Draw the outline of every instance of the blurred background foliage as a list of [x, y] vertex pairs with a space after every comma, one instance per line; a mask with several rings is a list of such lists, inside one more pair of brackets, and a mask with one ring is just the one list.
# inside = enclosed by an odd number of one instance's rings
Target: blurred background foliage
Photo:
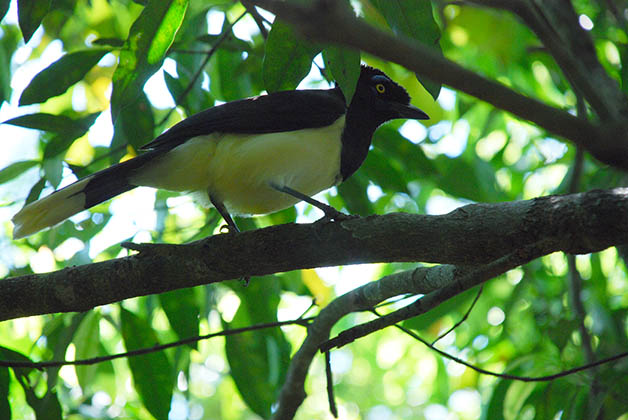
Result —
[[[266, 13], [252, 13], [235, 1], [62, 0], [34, 2], [1, 0], [0, 39], [0, 135], [3, 151], [0, 155], [0, 275], [4, 278], [126, 256], [119, 244], [123, 240], [184, 243], [218, 232], [222, 221], [213, 210], [204, 210], [187, 197], [141, 188], [87, 211], [56, 227], [20, 241], [12, 241], [10, 217], [26, 202], [138, 152], [140, 146], [183, 118], [215, 104], [278, 89], [328, 86], [333, 76], [348, 89], [358, 60], [380, 68], [409, 90], [414, 102], [432, 117], [423, 123], [396, 121], [378, 129], [366, 163], [350, 180], [318, 197], [347, 212], [363, 215], [397, 212], [440, 214], [470, 202], [494, 202], [533, 198], [541, 195], [626, 185], [626, 175], [577, 153], [573, 146], [482, 102], [425, 80], [423, 86], [410, 71], [367, 55], [298, 40], [291, 28]], [[54, 369], [0, 369], [0, 418], [26, 419], [91, 418], [250, 419], [268, 415], [282, 383], [290, 357], [306, 334], [298, 325], [202, 341], [161, 352], [89, 366]], [[628, 419], [628, 362], [622, 361], [547, 383], [514, 382], [483, 375], [441, 357], [396, 329], [384, 330], [331, 353], [334, 383], [341, 419]], [[438, 342], [440, 349], [486, 369], [526, 376], [546, 375], [626, 351], [628, 284], [622, 253], [613, 248], [594, 255], [579, 255], [570, 262], [564, 254], [551, 254], [488, 283], [466, 322]], [[253, 279], [247, 287], [236, 281], [133, 299], [85, 312], [18, 319], [0, 324], [0, 358], [15, 360], [79, 359], [140, 348], [219, 330], [300, 317], [314, 298], [321, 305], [361, 284], [412, 265], [384, 264], [306, 270]], [[467, 6], [463, 2], [358, 0], [349, 3], [367, 22], [432, 46], [457, 63], [557, 107], [575, 111], [578, 99], [556, 64], [531, 31], [509, 13]], [[583, 26], [593, 38], [600, 61], [625, 91], [628, 84], [628, 10], [617, 1], [573, 1]], [[404, 324], [432, 341], [462, 318], [478, 291], [473, 289]], [[329, 418], [322, 358], [317, 358], [309, 374], [308, 397], [297, 415], [299, 419]], [[295, 221], [308, 222], [320, 217], [315, 209], [300, 205], [273, 215], [238, 220], [245, 229]], [[373, 316], [356, 313], [340, 321], [335, 333]], [[584, 313], [574, 311], [572, 291], [579, 276]]]

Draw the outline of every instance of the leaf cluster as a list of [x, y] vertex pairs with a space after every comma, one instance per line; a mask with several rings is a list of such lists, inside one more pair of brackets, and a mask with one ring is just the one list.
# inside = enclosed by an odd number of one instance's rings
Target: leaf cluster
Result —
[[[441, 214], [472, 202], [492, 203], [626, 185], [626, 174], [598, 161], [548, 130], [444, 85], [440, 81], [352, 48], [303, 38], [290, 21], [251, 6], [251, 2], [166, 0], [56, 1], [17, 1], [16, 11], [0, 0], [0, 100], [10, 110], [2, 118], [3, 142], [10, 156], [0, 171], [3, 228], [0, 274], [8, 278], [124, 256], [121, 241], [188, 243], [219, 232], [220, 218], [167, 191], [131, 193], [21, 242], [9, 242], [10, 217], [24, 201], [31, 202], [72, 179], [83, 177], [137, 153], [140, 147], [180, 119], [224, 101], [303, 86], [326, 87], [336, 81], [350, 99], [361, 61], [380, 68], [409, 90], [414, 102], [432, 117], [424, 124], [396, 121], [378, 129], [366, 162], [351, 179], [321, 197], [338, 209], [360, 216], [398, 212]], [[0, 368], [0, 418], [226, 418], [269, 417], [287, 376], [291, 358], [307, 333], [300, 326], [246, 332], [131, 358], [92, 365], [39, 370]], [[523, 376], [545, 375], [613, 355], [627, 347], [628, 282], [622, 246], [573, 258], [556, 252], [490, 281], [465, 321], [438, 343], [443, 350], [488, 369]], [[462, 419], [615, 419], [628, 414], [622, 388], [628, 386], [626, 361], [546, 383], [525, 383], [490, 378], [446, 360], [397, 330], [387, 329], [331, 353], [334, 391], [343, 417], [435, 419], [449, 415]], [[50, 315], [0, 323], [0, 355], [10, 361], [82, 359], [174, 341], [210, 332], [299, 317], [314, 299], [321, 307], [357, 285], [417, 266], [413, 263], [395, 263], [306, 270], [251, 279], [248, 287], [236, 280], [137, 298], [85, 312]], [[595, 122], [600, 117], [590, 96], [585, 98], [537, 30], [511, 11], [486, 7], [500, 1], [449, 2], [418, 0], [363, 0], [341, 3], [347, 13], [358, 13], [364, 22], [453, 61], [474, 72], [553, 107]], [[628, 92], [628, 25], [620, 2], [572, 1], [575, 12], [591, 21], [589, 36], [600, 64], [623, 96]], [[402, 325], [432, 341], [464, 316], [478, 290], [469, 290]], [[303, 405], [298, 418], [320, 418], [327, 414], [324, 367], [320, 357], [311, 368], [308, 390], [316, 403]], [[237, 221], [245, 229], [314, 219], [317, 211], [300, 206], [267, 216]], [[335, 325], [333, 334], [373, 319], [369, 313], [351, 313]], [[30, 80], [23, 79], [29, 64], [40, 69]], [[163, 78], [160, 89], [150, 89], [152, 81]], [[160, 104], [164, 97], [174, 105], [165, 110]], [[401, 301], [386, 305], [388, 311], [404, 305]], [[61, 44], [64, 53], [50, 60]], [[128, 217], [136, 207], [144, 213]]]

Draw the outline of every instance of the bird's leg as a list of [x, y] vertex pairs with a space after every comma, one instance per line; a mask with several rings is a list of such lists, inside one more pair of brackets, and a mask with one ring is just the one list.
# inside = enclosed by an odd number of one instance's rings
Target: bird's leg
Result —
[[319, 209], [324, 212], [325, 218], [338, 221], [348, 219], [352, 217], [340, 212], [333, 207], [312, 198], [304, 194], [289, 187], [285, 186], [280, 186], [276, 184], [271, 184], [271, 187], [276, 190], [290, 195], [294, 197], [306, 202], [311, 205]]
[[227, 210], [223, 203], [214, 196], [212, 194], [208, 194], [210, 201], [225, 221], [227, 225], [226, 226], [230, 233], [239, 233], [240, 231]]
[[[240, 231], [229, 213], [223, 203], [214, 196], [208, 193], [208, 196], [212, 204], [223, 218], [228, 225], [225, 225], [230, 233], [239, 233]], [[250, 280], [250, 276], [244, 276], [239, 279], [243, 283], [245, 287], [248, 286]]]

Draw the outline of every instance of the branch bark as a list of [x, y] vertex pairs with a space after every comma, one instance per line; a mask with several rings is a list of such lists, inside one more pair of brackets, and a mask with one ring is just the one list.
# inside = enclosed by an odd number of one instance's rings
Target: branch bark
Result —
[[337, 298], [324, 308], [309, 326], [307, 336], [299, 349], [292, 358], [288, 372], [277, 403], [277, 408], [273, 415], [273, 419], [292, 419], [306, 397], [304, 385], [311, 362], [323, 344], [328, 340], [331, 329], [339, 320], [349, 313], [366, 310], [391, 297], [408, 293], [415, 294], [426, 294], [451, 283], [455, 277], [456, 268], [448, 264], [429, 268], [421, 267], [414, 270], [406, 271], [388, 276], [355, 289]]
[[475, 4], [509, 11], [515, 14], [532, 30], [536, 33], [574, 88], [585, 96], [601, 120], [606, 121], [620, 121], [625, 118], [628, 107], [627, 99], [617, 83], [606, 71], [598, 59], [594, 44], [588, 32], [583, 29], [579, 23], [577, 14], [570, 1], [513, 0], [506, 2], [497, 2], [490, 0], [470, 0]]
[[[304, 342], [292, 359], [278, 402], [276, 411], [273, 416], [274, 419], [292, 419], [306, 396], [304, 385], [310, 364], [318, 351], [328, 352], [335, 347], [340, 347], [366, 335], [426, 312], [459, 293], [484, 282], [524, 263], [544, 254], [546, 249], [551, 248], [550, 243], [534, 243], [485, 265], [477, 266], [463, 266], [441, 265], [429, 268], [421, 267], [414, 270], [397, 273], [360, 287], [336, 299], [324, 308], [308, 328], [308, 334]], [[328, 340], [331, 329], [341, 318], [350, 313], [369, 309], [389, 298], [404, 294], [425, 294], [417, 301], [380, 318], [351, 328], [342, 332], [332, 340]]]
[[551, 196], [522, 201], [491, 204], [473, 204], [462, 207], [446, 215], [433, 216], [399, 213], [335, 222], [320, 221], [312, 224], [288, 224], [234, 234], [217, 235], [186, 245], [142, 245], [140, 254], [99, 263], [73, 267], [50, 273], [28, 275], [6, 279], [0, 282], [0, 320], [50, 313], [80, 311], [129, 298], [248, 276], [256, 276], [307, 268], [364, 263], [403, 261], [470, 265], [485, 264], [532, 243], [547, 241], [555, 245], [546, 252], [591, 253], [613, 246], [628, 243], [628, 189], [619, 188], [561, 196]]
[[338, 1], [322, 0], [304, 3], [280, 0], [245, 0], [244, 4], [255, 4], [273, 13], [291, 24], [308, 39], [321, 42], [348, 46], [399, 64], [431, 80], [442, 83], [493, 105], [518, 117], [531, 122], [554, 134], [580, 145], [601, 161], [628, 170], [628, 123], [625, 118], [607, 121], [600, 125], [596, 125], [563, 111], [521, 94], [500, 83], [488, 79], [436, 54], [424, 46], [404, 38], [396, 37], [373, 27], [338, 5]]

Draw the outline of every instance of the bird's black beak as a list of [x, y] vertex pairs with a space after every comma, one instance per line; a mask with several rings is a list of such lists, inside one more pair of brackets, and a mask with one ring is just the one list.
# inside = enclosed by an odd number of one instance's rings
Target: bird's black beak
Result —
[[429, 116], [425, 112], [414, 106], [410, 104], [390, 103], [391, 107], [396, 114], [396, 118], [407, 119], [411, 119], [422, 120], [429, 119]]

